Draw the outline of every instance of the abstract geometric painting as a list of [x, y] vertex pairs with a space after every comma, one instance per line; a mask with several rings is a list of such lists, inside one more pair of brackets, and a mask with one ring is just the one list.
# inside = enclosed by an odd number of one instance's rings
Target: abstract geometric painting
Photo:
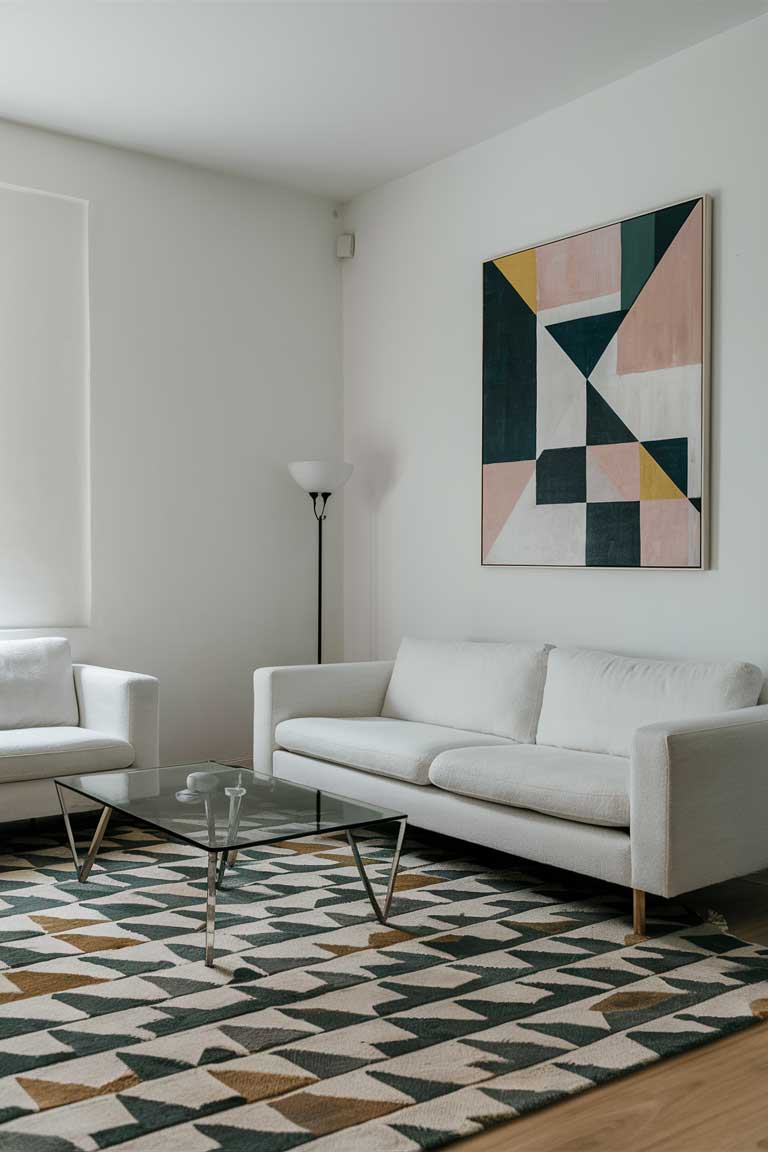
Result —
[[483, 564], [695, 569], [706, 566], [706, 494], [708, 262], [709, 203], [702, 197], [485, 262], [484, 266], [482, 558]]

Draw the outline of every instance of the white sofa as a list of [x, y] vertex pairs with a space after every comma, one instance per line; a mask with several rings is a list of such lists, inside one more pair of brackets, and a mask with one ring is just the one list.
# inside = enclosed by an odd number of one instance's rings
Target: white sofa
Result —
[[277, 776], [402, 811], [414, 825], [627, 886], [634, 890], [634, 931], [645, 931], [645, 892], [669, 897], [768, 866], [768, 704], [757, 704], [765, 681], [762, 670], [751, 664], [644, 660], [591, 651], [525, 645], [404, 640], [395, 661], [264, 668], [254, 673], [254, 766]]
[[[130, 767], [155, 767], [158, 763], [158, 682], [154, 677], [72, 662], [69, 643], [61, 637], [0, 642], [0, 822], [55, 814], [61, 811], [52, 778], [71, 774], [99, 772]], [[70, 809], [89, 807], [71, 795]]]

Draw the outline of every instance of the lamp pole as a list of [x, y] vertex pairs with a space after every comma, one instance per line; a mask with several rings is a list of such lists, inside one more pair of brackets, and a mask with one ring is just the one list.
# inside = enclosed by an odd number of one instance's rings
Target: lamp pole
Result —
[[322, 663], [322, 581], [323, 559], [323, 522], [326, 517], [326, 508], [331, 492], [310, 492], [309, 495], [313, 503], [313, 511], [318, 524], [318, 561], [317, 624], [317, 664]]
[[339, 490], [347, 482], [353, 471], [353, 464], [339, 459], [322, 460], [296, 461], [288, 464], [288, 470], [295, 481], [309, 496], [312, 502], [313, 511], [318, 524], [317, 595], [317, 662], [322, 664], [322, 618], [323, 554], [323, 522], [326, 517], [328, 501], [333, 493]]

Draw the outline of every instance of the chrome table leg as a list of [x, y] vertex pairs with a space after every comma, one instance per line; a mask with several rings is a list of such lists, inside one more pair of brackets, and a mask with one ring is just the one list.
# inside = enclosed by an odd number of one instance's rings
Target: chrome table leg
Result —
[[357, 844], [351, 830], [347, 830], [346, 835], [354, 857], [356, 865], [370, 903], [377, 918], [382, 924], [386, 924], [395, 888], [400, 858], [407, 825], [407, 821], [404, 817], [399, 823], [399, 828], [395, 844], [392, 864], [387, 886], [383, 907], [380, 906], [364, 868]]
[[238, 851], [234, 850], [229, 851], [225, 850], [221, 853], [221, 859], [218, 868], [218, 875], [217, 886], [220, 890], [222, 886], [225, 878], [226, 869], [233, 867], [237, 859]]
[[61, 808], [70, 849], [74, 862], [78, 880], [83, 883], [87, 880], [106, 831], [112, 812], [111, 806], [104, 806], [101, 813], [84, 861], [80, 861], [72, 828], [60, 785], [55, 782], [59, 801]]
[[206, 909], [205, 942], [205, 966], [213, 967], [215, 926], [217, 874], [217, 853], [209, 850], [208, 857]]

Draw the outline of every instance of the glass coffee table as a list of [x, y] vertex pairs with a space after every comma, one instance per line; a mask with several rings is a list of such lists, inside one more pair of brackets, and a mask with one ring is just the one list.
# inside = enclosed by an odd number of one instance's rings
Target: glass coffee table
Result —
[[[377, 920], [385, 924], [390, 910], [407, 821], [403, 814], [246, 769], [211, 762], [152, 769], [132, 769], [61, 777], [54, 779], [79, 882], [87, 881], [113, 810], [121, 812], [184, 843], [205, 849], [208, 853], [205, 946], [205, 965], [213, 966], [216, 894], [224, 879], [227, 866], [234, 866], [238, 850], [324, 833], [345, 831], [361, 880]], [[387, 824], [398, 823], [391, 868], [383, 903], [379, 903], [363, 864], [353, 831]], [[66, 790], [102, 804], [102, 810], [85, 859], [80, 860], [65, 801]]]

